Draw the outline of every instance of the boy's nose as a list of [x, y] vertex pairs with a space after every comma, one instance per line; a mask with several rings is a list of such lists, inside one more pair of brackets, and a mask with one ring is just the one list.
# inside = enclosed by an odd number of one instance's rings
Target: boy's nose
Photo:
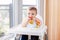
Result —
[[32, 17], [32, 15], [29, 16]]
[[33, 17], [31, 15], [28, 16]]
[[34, 16], [28, 16], [32, 18]]

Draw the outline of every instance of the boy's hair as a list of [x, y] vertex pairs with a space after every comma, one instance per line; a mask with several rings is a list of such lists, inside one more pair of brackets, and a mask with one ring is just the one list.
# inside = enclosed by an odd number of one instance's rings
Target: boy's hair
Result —
[[30, 7], [29, 10], [35, 10], [37, 14], [37, 8], [33, 7]]

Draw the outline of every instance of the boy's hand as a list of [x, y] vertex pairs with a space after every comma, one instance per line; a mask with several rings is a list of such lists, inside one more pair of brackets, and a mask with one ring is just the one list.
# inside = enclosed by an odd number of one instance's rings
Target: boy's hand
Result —
[[28, 16], [27, 21], [28, 23], [30, 19], [31, 20]]
[[25, 18], [22, 23], [22, 27], [26, 27], [30, 19], [29, 18]]
[[36, 23], [39, 27], [41, 24], [41, 23], [39, 19], [37, 18], [35, 18]]

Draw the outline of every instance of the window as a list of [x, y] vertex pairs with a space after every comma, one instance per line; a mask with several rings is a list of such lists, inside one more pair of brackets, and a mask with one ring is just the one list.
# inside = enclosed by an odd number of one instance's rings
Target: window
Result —
[[10, 4], [12, 4], [12, 0], [0, 0], [0, 33], [3, 33], [1, 32], [6, 33], [10, 27], [10, 14], [12, 13], [10, 11], [11, 7], [10, 9]]

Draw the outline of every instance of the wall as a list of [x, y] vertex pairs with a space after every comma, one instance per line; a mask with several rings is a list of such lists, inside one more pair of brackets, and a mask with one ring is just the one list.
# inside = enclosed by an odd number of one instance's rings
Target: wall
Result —
[[46, 0], [46, 24], [48, 27], [48, 40], [60, 40], [60, 30], [59, 32], [60, 28], [60, 4], [59, 6], [60, 0]]

